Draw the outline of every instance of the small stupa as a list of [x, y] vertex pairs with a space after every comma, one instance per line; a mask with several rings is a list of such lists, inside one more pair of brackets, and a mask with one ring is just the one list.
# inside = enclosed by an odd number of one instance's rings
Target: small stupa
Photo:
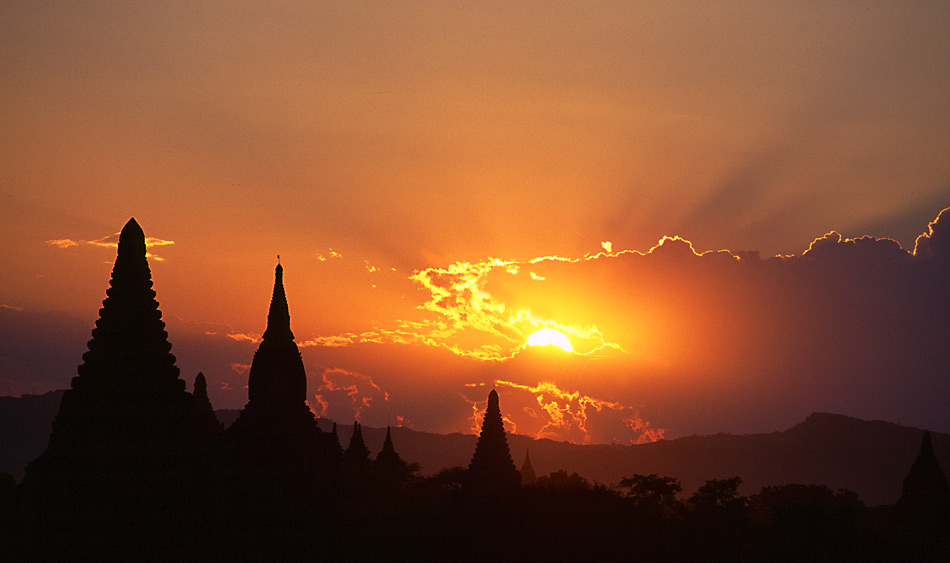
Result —
[[381, 451], [378, 453], [375, 461], [377, 465], [384, 466], [397, 466], [405, 463], [404, 462], [396, 451], [391, 436], [391, 427], [387, 426], [386, 434]]
[[194, 398], [196, 419], [199, 442], [204, 446], [210, 445], [222, 435], [224, 431], [223, 426], [218, 419], [215, 413], [207, 393], [207, 384], [206, 379], [203, 373], [199, 372], [196, 377], [194, 382], [192, 394]]
[[530, 451], [526, 450], [525, 460], [520, 471], [521, 483], [524, 486], [531, 486], [537, 484], [537, 477], [530, 460]]
[[343, 453], [343, 449], [340, 443], [337, 428], [337, 423], [333, 421], [332, 429], [327, 441], [327, 445], [328, 457], [332, 460], [338, 460], [342, 458]]
[[343, 459], [346, 464], [363, 464], [369, 461], [369, 450], [365, 444], [362, 433], [362, 428], [360, 422], [354, 422], [354, 428], [348, 446], [343, 454]]

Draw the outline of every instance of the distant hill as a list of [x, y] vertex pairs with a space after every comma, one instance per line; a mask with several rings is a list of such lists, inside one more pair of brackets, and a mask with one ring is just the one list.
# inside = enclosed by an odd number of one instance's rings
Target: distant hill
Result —
[[[789, 483], [816, 483], [853, 490], [869, 505], [894, 503], [900, 494], [901, 484], [919, 449], [923, 430], [881, 421], [866, 421], [835, 414], [813, 413], [801, 423], [785, 431], [765, 434], [692, 436], [640, 445], [579, 445], [510, 434], [509, 443], [516, 464], [520, 469], [526, 451], [530, 448], [532, 464], [539, 476], [563, 469], [604, 484], [614, 484], [627, 475], [656, 473], [679, 478], [687, 497], [708, 479], [738, 476], [743, 478], [742, 494], [756, 493], [762, 486]], [[19, 481], [28, 462], [44, 452], [63, 391], [56, 391], [40, 395], [27, 395], [17, 398], [0, 396], [0, 472], [12, 473]], [[477, 437], [459, 433], [444, 435], [399, 428], [392, 429], [395, 447], [403, 458], [420, 464], [422, 475], [431, 475], [446, 467], [469, 465]], [[932, 433], [934, 449], [945, 472], [950, 473], [950, 435]], [[363, 427], [364, 440], [374, 456], [381, 448], [386, 429]], [[346, 448], [353, 426], [342, 424], [337, 428], [342, 446]], [[236, 418], [238, 410], [216, 411], [226, 427]], [[333, 422], [320, 419], [320, 426], [328, 431]]]
[[52, 429], [52, 422], [59, 409], [64, 391], [58, 390], [39, 395], [24, 395], [20, 397], [0, 396], [0, 472], [12, 473], [18, 481], [22, 479], [26, 465], [45, 451]]
[[[682, 482], [684, 494], [688, 496], [709, 479], [739, 476], [743, 478], [742, 494], [754, 494], [764, 486], [789, 483], [821, 483], [833, 489], [844, 488], [855, 491], [867, 505], [895, 503], [900, 494], [902, 481], [919, 451], [923, 430], [881, 421], [868, 421], [827, 413], [814, 413], [799, 424], [785, 431], [765, 434], [736, 435], [722, 434], [686, 437], [640, 445], [580, 445], [509, 434], [509, 443], [516, 466], [520, 468], [529, 447], [533, 467], [539, 476], [562, 469], [579, 474], [592, 481], [613, 485], [625, 476], [654, 473], [676, 477]], [[393, 439], [396, 449], [404, 459], [420, 463], [422, 475], [432, 474], [445, 467], [469, 465], [477, 437], [461, 434], [442, 435], [415, 431], [407, 428], [393, 428]], [[950, 435], [932, 433], [935, 451], [945, 472], [950, 474]], [[386, 430], [363, 427], [366, 445], [374, 454], [380, 449]], [[352, 427], [340, 427], [338, 431], [342, 445], [346, 446]]]

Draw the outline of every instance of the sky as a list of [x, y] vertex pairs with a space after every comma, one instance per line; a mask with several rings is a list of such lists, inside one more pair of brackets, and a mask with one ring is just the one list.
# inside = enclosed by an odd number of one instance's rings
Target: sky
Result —
[[[38, 393], [69, 386], [105, 296], [119, 229], [133, 216], [147, 234], [155, 288], [184, 380], [204, 371], [215, 408], [240, 408], [246, 401], [246, 372], [264, 327], [278, 254], [284, 270], [293, 328], [308, 370], [310, 407], [321, 416], [442, 432], [471, 432], [494, 385], [511, 432], [581, 442], [633, 443], [698, 433], [775, 431], [820, 410], [949, 431], [950, 351], [947, 250], [950, 195], [950, 6], [945, 2], [528, 2], [432, 3], [284, 2], [227, 4], [166, 2], [72, 3], [13, 1], [0, 9], [0, 394]], [[575, 351], [523, 345], [530, 334], [547, 326], [569, 337]]]

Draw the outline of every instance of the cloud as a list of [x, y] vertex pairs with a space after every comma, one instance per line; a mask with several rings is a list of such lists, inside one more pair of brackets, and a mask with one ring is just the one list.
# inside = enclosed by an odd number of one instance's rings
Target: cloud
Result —
[[912, 194], [913, 197], [905, 201], [899, 201], [882, 207], [876, 216], [858, 221], [847, 229], [850, 233], [875, 235], [887, 233], [889, 237], [902, 242], [903, 247], [911, 250], [914, 246], [914, 241], [921, 233], [921, 226], [927, 224], [934, 216], [934, 211], [943, 208], [950, 199], [950, 184], [944, 183], [940, 189], [932, 193]]
[[[256, 333], [252, 334], [237, 333], [230, 330], [225, 336], [233, 340], [241, 342], [245, 341], [256, 344], [261, 342], [262, 338], [262, 335]], [[209, 334], [215, 334], [213, 333], [206, 333]]]
[[257, 333], [245, 333], [237, 331], [228, 324], [193, 321], [186, 320], [181, 318], [176, 315], [171, 315], [172, 318], [183, 327], [187, 327], [187, 330], [197, 332], [208, 336], [217, 338], [222, 337], [237, 342], [241, 342], [253, 344], [261, 343], [262, 335]]
[[[652, 427], [650, 423], [640, 417], [637, 407], [596, 398], [577, 391], [569, 392], [550, 381], [541, 381], [534, 385], [527, 385], [498, 379], [495, 383], [499, 387], [512, 389], [512, 393], [507, 393], [505, 399], [509, 413], [512, 406], [526, 414], [527, 422], [521, 425], [523, 433], [539, 439], [544, 438], [580, 443], [603, 442], [644, 443], [663, 438], [665, 430]], [[622, 428], [626, 428], [627, 433], [617, 433]]]
[[380, 403], [385, 403], [389, 401], [389, 394], [374, 382], [372, 378], [361, 373], [337, 367], [326, 367], [321, 370], [321, 382], [313, 396], [316, 404], [313, 408], [317, 416], [329, 418], [336, 420], [361, 420], [365, 411], [379, 407]]
[[219, 385], [219, 390], [226, 391], [230, 391], [234, 390], [230, 382], [226, 381], [216, 381]]
[[330, 259], [342, 259], [343, 257], [341, 253], [333, 249], [329, 249], [327, 255], [321, 254], [317, 254], [316, 257], [320, 262], [325, 262]]
[[69, 239], [53, 239], [45, 241], [45, 243], [55, 246], [61, 249], [65, 249], [74, 246], [78, 246], [79, 242]]
[[928, 232], [920, 235], [916, 240], [914, 252], [914, 256], [931, 257], [940, 257], [945, 258], [950, 257], [950, 207], [942, 210], [934, 221], [930, 222], [928, 226]]
[[903, 250], [898, 242], [892, 239], [863, 236], [855, 239], [845, 238], [835, 231], [832, 231], [814, 240], [805, 251], [802, 256], [808, 259], [845, 261], [852, 260], [864, 260], [888, 262], [909, 258], [909, 253]]
[[[617, 344], [606, 341], [595, 325], [571, 325], [535, 314], [531, 310], [507, 299], [511, 294], [508, 289], [527, 283], [545, 281], [546, 277], [525, 268], [546, 261], [567, 262], [592, 259], [606, 254], [600, 253], [595, 256], [573, 259], [549, 256], [525, 261], [503, 260], [490, 258], [480, 262], [458, 262], [442, 268], [433, 267], [413, 272], [410, 278], [428, 292], [428, 297], [417, 309], [433, 315], [419, 320], [402, 320], [398, 332], [379, 331], [387, 338], [396, 336], [406, 343], [421, 342], [446, 348], [454, 353], [484, 360], [497, 361], [513, 357], [531, 333], [542, 328], [555, 328], [571, 337], [575, 349], [583, 353], [591, 353], [606, 347], [620, 348]], [[505, 295], [497, 296], [489, 286], [498, 286]]]
[[[61, 249], [67, 249], [76, 246], [85, 245], [106, 248], [117, 248], [120, 233], [115, 233], [102, 238], [91, 240], [55, 239], [46, 240], [45, 243]], [[152, 237], [146, 237], [146, 248], [171, 245], [175, 244], [174, 241]], [[164, 258], [147, 251], [146, 257], [158, 261], [164, 261]]]

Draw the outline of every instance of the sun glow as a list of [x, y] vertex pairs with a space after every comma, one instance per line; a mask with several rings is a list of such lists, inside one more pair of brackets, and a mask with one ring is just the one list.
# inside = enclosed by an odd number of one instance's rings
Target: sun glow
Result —
[[526, 345], [531, 346], [555, 346], [567, 352], [573, 352], [573, 347], [568, 337], [558, 330], [549, 328], [545, 328], [536, 331], [529, 336], [526, 341]]

